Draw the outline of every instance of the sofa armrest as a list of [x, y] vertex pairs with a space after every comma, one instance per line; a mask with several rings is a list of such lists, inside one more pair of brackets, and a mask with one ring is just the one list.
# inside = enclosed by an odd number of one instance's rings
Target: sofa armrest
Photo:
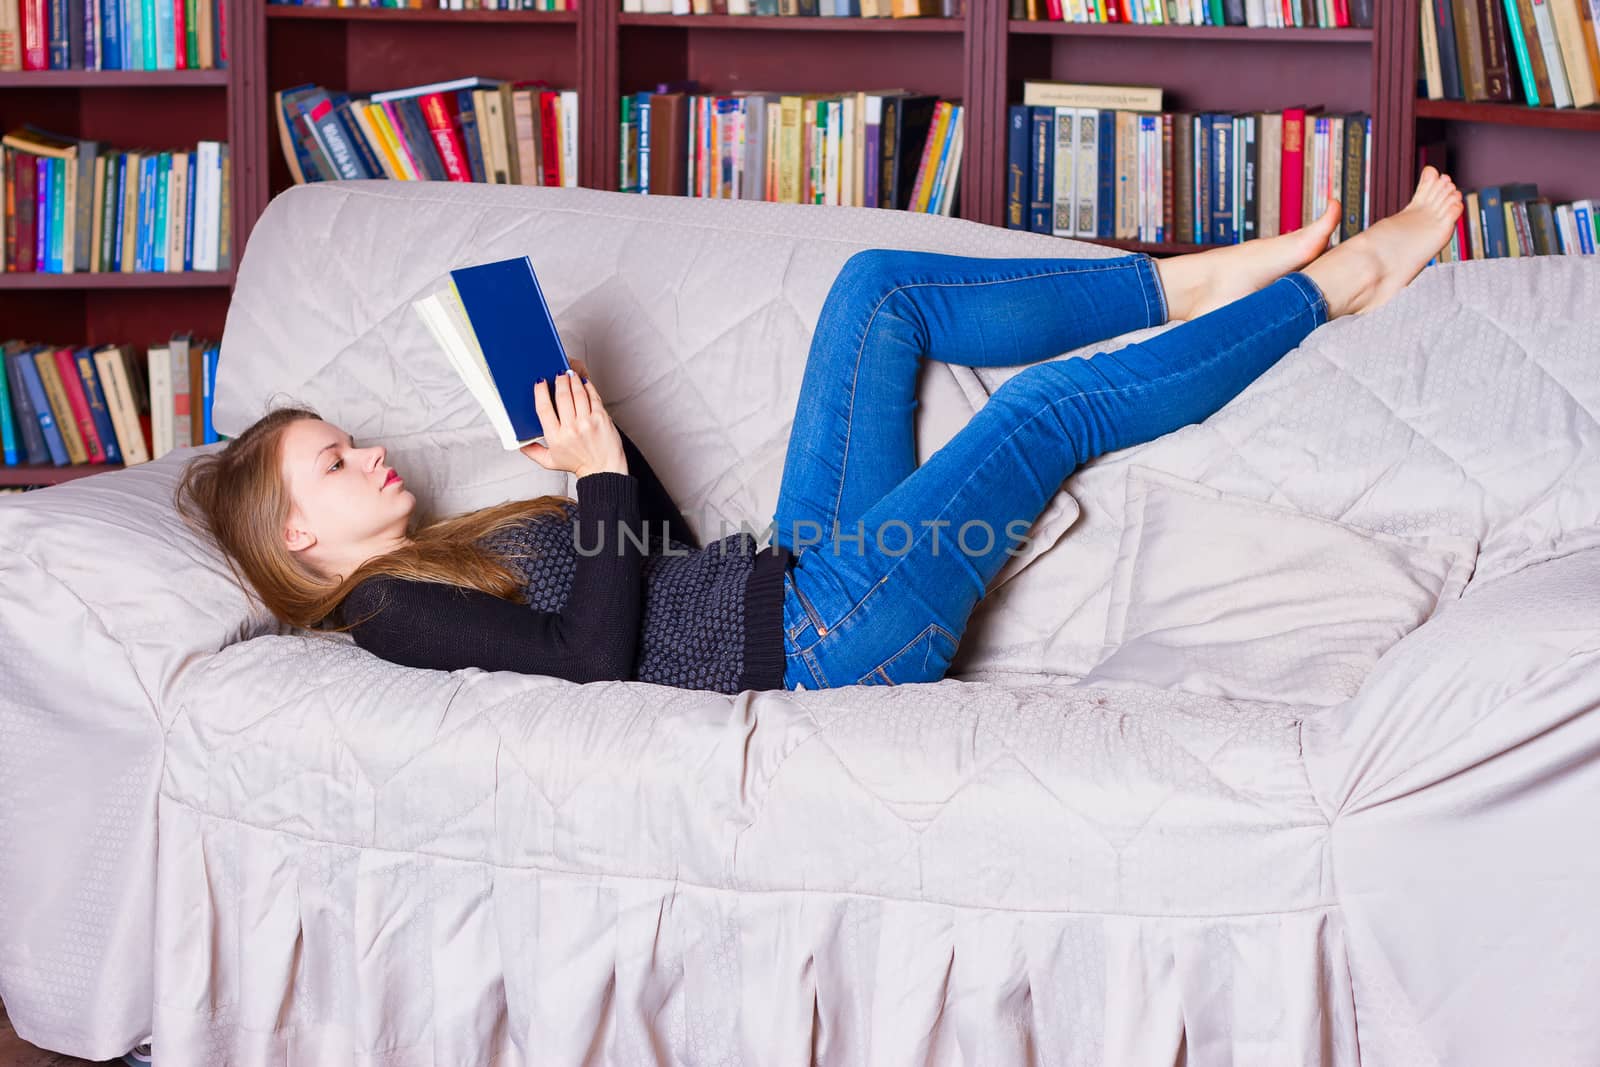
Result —
[[1329, 863], [1345, 919], [1364, 1055], [1378, 1062], [1469, 1064], [1580, 1062], [1600, 1046], [1600, 1019], [1576, 1009], [1596, 994], [1600, 931], [1592, 921], [1593, 900], [1600, 891], [1600, 804], [1600, 605], [1600, 549], [1588, 549], [1481, 584], [1389, 651], [1353, 701], [1306, 723], [1302, 736], [1308, 776], [1332, 823]]

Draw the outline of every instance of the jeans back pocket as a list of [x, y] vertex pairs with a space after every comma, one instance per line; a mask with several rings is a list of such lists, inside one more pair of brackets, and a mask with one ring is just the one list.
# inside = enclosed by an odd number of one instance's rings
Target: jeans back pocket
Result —
[[943, 677], [954, 657], [959, 640], [939, 623], [930, 623], [924, 630], [882, 663], [858, 679], [856, 685], [895, 685], [936, 681]]

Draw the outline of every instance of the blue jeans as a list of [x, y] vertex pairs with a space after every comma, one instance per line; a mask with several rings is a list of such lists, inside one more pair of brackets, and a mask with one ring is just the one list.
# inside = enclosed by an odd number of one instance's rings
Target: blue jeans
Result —
[[[910, 250], [868, 249], [846, 261], [826, 298], [813, 336], [786, 459], [772, 537], [796, 555], [784, 582], [785, 689], [937, 681], [947, 670], [973, 607], [1074, 468], [1100, 454], [1145, 442], [1210, 416], [1326, 320], [1327, 304], [1316, 284], [1299, 272], [1289, 274], [1254, 293], [1152, 338], [1086, 359], [1051, 359], [1066, 351], [1168, 320], [1166, 302], [1153, 259], [1141, 254], [1105, 259], [970, 257]], [[1034, 363], [1005, 381], [959, 432], [918, 467], [914, 431], [918, 370], [923, 359], [987, 368]]]

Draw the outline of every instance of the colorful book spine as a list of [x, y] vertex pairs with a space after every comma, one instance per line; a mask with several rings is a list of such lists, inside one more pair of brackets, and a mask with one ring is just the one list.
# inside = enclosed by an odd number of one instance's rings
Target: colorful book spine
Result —
[[122, 463], [123, 459], [105, 394], [96, 371], [91, 348], [81, 347], [74, 352], [73, 357], [84, 394], [103, 453], [103, 462]]

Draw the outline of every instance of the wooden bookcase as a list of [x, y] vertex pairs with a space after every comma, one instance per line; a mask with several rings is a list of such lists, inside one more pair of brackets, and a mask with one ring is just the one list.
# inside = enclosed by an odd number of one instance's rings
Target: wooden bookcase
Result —
[[[8, 128], [26, 121], [123, 146], [185, 144], [224, 136], [232, 146], [234, 263], [268, 200], [291, 184], [271, 112], [272, 92], [304, 81], [362, 93], [472, 74], [512, 79], [540, 78], [580, 92], [579, 185], [601, 189], [617, 188], [619, 96], [667, 81], [694, 79], [708, 92], [756, 89], [823, 91], [902, 87], [961, 100], [967, 107], [965, 147], [955, 215], [983, 224], [1004, 224], [1006, 109], [1029, 78], [1162, 85], [1169, 110], [1271, 110], [1299, 104], [1368, 112], [1374, 117], [1373, 217], [1391, 214], [1409, 198], [1417, 144], [1445, 138], [1457, 182], [1465, 187], [1533, 179], [1552, 197], [1594, 196], [1600, 145], [1600, 110], [1573, 111], [1416, 100], [1418, 9], [1413, 0], [1379, 4], [1372, 29], [1317, 30], [1072, 24], [1010, 20], [1006, 0], [968, 0], [960, 17], [920, 19], [623, 14], [618, 0], [580, 0], [576, 12], [450, 11], [280, 6], [257, 0], [229, 0], [230, 65], [226, 70], [190, 72], [41, 72], [0, 75], [0, 121]], [[72, 343], [156, 343], [180, 328], [220, 335], [232, 281], [231, 271], [212, 275], [0, 275], [0, 315], [6, 334]], [[0, 468], [0, 484], [60, 481], [104, 468]], [[1197, 246], [1109, 241], [1120, 248], [1157, 253], [1187, 252]]]

